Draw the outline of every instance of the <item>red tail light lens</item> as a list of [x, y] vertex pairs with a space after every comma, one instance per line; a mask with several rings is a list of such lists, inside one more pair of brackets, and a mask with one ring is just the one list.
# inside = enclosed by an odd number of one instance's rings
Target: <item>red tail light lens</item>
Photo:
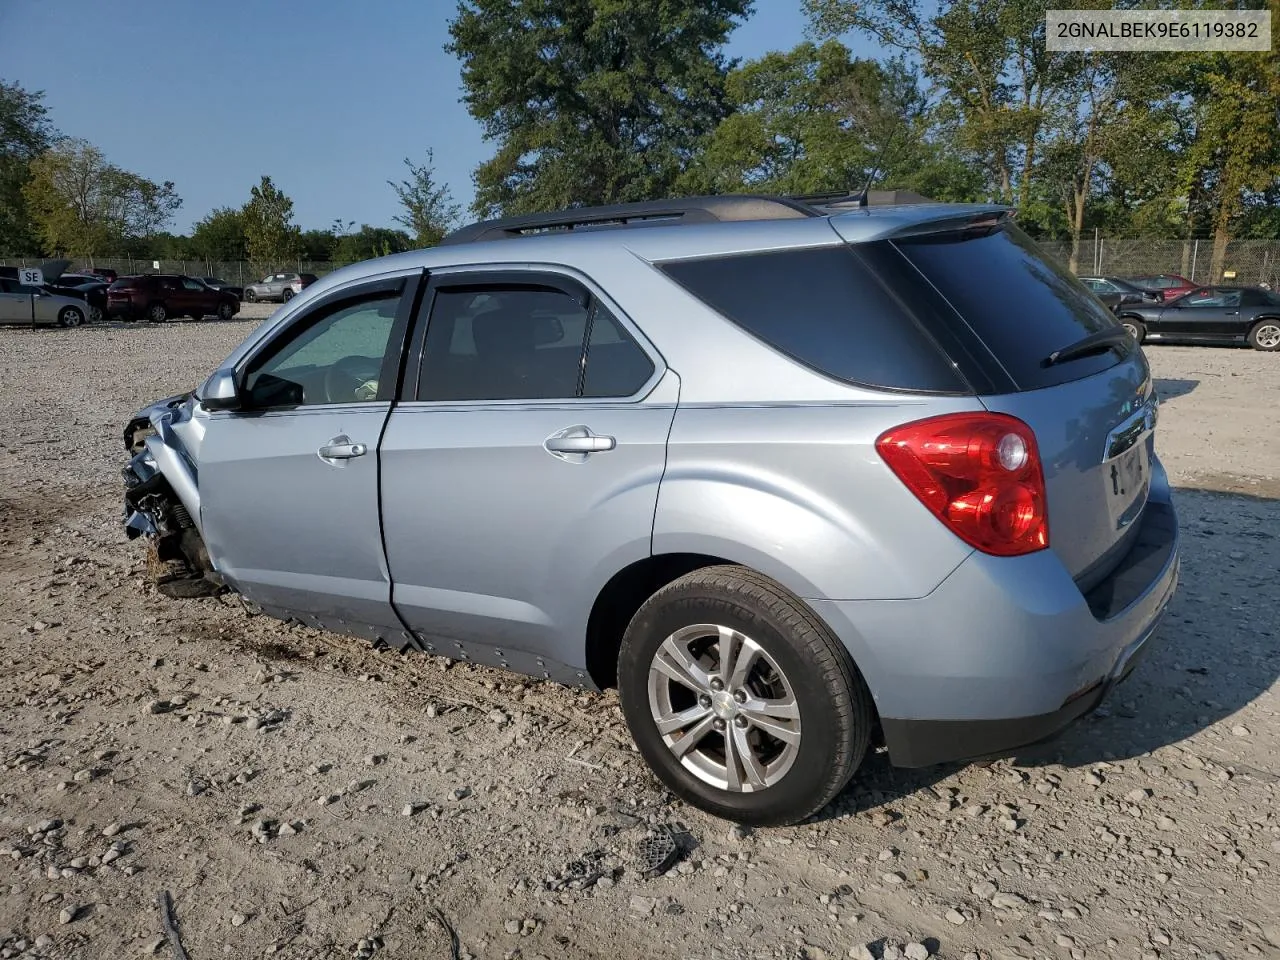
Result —
[[957, 536], [981, 551], [998, 556], [1017, 556], [1048, 547], [1047, 501], [1042, 467], [1033, 431], [1020, 420], [1003, 414], [968, 413], [945, 415], [913, 422], [888, 430], [877, 439], [876, 448], [889, 467], [914, 495]]

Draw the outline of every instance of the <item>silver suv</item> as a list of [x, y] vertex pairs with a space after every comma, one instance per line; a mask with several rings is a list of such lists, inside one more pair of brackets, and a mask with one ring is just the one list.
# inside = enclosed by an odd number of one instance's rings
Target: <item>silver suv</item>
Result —
[[358, 264], [323, 278], [252, 334], [196, 392], [155, 404], [126, 426], [126, 528], [150, 538], [161, 592], [185, 597], [230, 588], [271, 614], [389, 644], [592, 688], [615, 687], [638, 748], [663, 782], [693, 804], [740, 823], [777, 824], [803, 819], [831, 801], [877, 742], [896, 765], [916, 766], [1008, 751], [1052, 735], [1093, 708], [1136, 664], [1176, 587], [1178, 534], [1167, 478], [1152, 449], [1157, 403], [1144, 353], [1089, 290], [1042, 256], [1001, 207], [721, 197], [602, 208], [472, 225], [435, 248]]

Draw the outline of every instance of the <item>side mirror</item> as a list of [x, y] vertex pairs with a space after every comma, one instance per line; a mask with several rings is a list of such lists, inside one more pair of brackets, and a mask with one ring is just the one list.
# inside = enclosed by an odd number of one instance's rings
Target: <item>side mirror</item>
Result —
[[200, 389], [198, 398], [206, 410], [235, 410], [241, 408], [241, 395], [233, 371], [220, 369], [211, 375]]

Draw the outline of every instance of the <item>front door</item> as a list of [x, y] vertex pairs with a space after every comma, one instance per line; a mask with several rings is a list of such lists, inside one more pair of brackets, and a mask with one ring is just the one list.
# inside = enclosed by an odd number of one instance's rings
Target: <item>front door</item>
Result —
[[0, 278], [0, 323], [25, 323], [30, 324], [32, 320], [32, 298], [17, 281], [7, 278]]
[[652, 524], [679, 385], [602, 302], [587, 291], [551, 273], [531, 273], [514, 282], [509, 274], [485, 279], [465, 274], [435, 279], [419, 374], [391, 415], [381, 449], [383, 520], [395, 608], [429, 651], [459, 657], [470, 657], [564, 680], [576, 680], [583, 664], [586, 622], [595, 597], [613, 573], [650, 554]]
[[1238, 323], [1240, 307], [1240, 291], [1227, 288], [1200, 288], [1179, 299], [1165, 309], [1162, 314], [1160, 331], [1181, 339], [1214, 339], [1230, 333]]
[[300, 316], [262, 349], [248, 355], [241, 373], [242, 409], [211, 413], [200, 451], [199, 482], [204, 539], [217, 570], [248, 598], [277, 614], [287, 614], [328, 629], [380, 637], [395, 643], [403, 630], [390, 604], [390, 582], [383, 552], [379, 512], [377, 446], [391, 406], [411, 297], [403, 279], [338, 290]]

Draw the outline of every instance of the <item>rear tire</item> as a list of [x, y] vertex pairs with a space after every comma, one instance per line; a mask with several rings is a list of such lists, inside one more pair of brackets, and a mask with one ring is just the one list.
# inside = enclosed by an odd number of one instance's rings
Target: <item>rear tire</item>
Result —
[[1122, 326], [1128, 331], [1130, 335], [1138, 344], [1142, 344], [1145, 337], [1146, 330], [1142, 322], [1132, 317], [1121, 317], [1120, 321]]
[[294, 294], [291, 288], [285, 288], [282, 292], [281, 296], [282, 302], [287, 302], [293, 298]]
[[[868, 749], [874, 718], [870, 694], [842, 644], [798, 598], [764, 576], [739, 566], [713, 566], [694, 571], [662, 588], [643, 604], [626, 630], [619, 657], [619, 693], [623, 712], [640, 752], [665, 785], [688, 802], [718, 816], [750, 825], [778, 825], [799, 822], [827, 805], [847, 783]], [[723, 678], [725, 644], [732, 664]], [[684, 680], [672, 679], [672, 664]]]
[[167, 309], [163, 303], [154, 303], [148, 309], [146, 314], [148, 322], [153, 323], [163, 323], [168, 318]]
[[85, 315], [82, 311], [74, 307], [65, 307], [58, 313], [58, 324], [65, 328], [72, 328], [77, 327], [83, 324]]
[[224, 302], [219, 305], [217, 312], [218, 318], [223, 321], [229, 321], [237, 313], [237, 309], [228, 302]]
[[1255, 325], [1248, 334], [1248, 344], [1256, 350], [1271, 352], [1280, 349], [1280, 320], [1272, 319], [1264, 319]]

